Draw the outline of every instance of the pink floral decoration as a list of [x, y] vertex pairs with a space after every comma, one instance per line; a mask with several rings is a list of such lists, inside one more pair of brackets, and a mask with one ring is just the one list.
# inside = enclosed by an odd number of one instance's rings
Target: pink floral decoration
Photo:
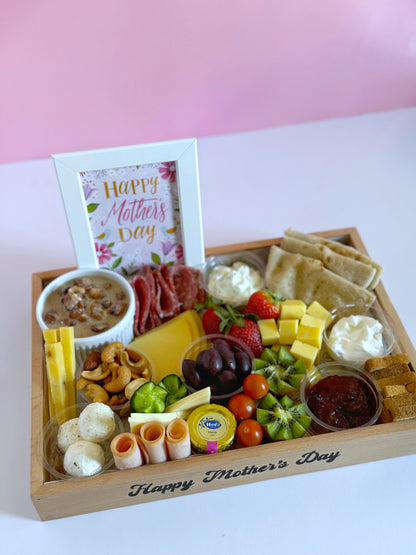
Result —
[[175, 243], [173, 242], [167, 241], [163, 241], [161, 242], [162, 250], [163, 254], [165, 255], [169, 254], [175, 245]]
[[112, 251], [106, 244], [102, 243], [101, 244], [95, 243], [95, 247], [97, 254], [99, 265], [103, 265], [106, 261], [111, 259]]
[[175, 162], [163, 162], [158, 169], [158, 170], [161, 175], [163, 179], [168, 179], [170, 183], [172, 183], [176, 181], [176, 167]]

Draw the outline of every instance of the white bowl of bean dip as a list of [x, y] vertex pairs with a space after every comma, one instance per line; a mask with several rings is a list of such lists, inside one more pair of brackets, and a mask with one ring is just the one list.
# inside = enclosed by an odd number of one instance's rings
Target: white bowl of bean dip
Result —
[[90, 352], [101, 349], [110, 342], [119, 341], [126, 345], [133, 339], [133, 328], [135, 308], [135, 301], [133, 289], [127, 280], [122, 276], [110, 270], [98, 269], [79, 269], [65, 273], [54, 280], [45, 287], [38, 299], [36, 309], [37, 320], [42, 330], [50, 328], [57, 328], [65, 326], [74, 326], [74, 331], [77, 363], [85, 359]]

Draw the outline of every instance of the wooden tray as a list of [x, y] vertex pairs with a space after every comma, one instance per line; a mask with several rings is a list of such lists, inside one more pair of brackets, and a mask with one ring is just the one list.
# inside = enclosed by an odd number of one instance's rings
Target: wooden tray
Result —
[[[186, 460], [174, 461], [122, 471], [110, 471], [95, 477], [57, 481], [52, 481], [42, 464], [43, 428], [48, 414], [46, 381], [44, 367], [42, 334], [35, 317], [36, 302], [43, 287], [50, 281], [68, 269], [32, 274], [32, 410], [31, 457], [31, 499], [41, 519], [47, 520], [174, 497], [258, 481], [416, 453], [416, 419], [394, 423], [376, 425], [371, 427], [302, 438], [242, 449], [235, 449], [217, 454], [194, 456]], [[410, 358], [412, 370], [416, 369], [416, 353], [381, 283], [375, 289], [378, 305], [386, 312], [394, 324], [396, 335], [395, 352], [406, 352]], [[245, 243], [206, 249], [206, 256], [251, 249], [266, 258], [269, 246], [281, 243], [279, 238], [249, 243]], [[347, 228], [318, 233], [324, 237], [328, 237], [353, 246], [362, 252], [368, 254], [356, 228]]]

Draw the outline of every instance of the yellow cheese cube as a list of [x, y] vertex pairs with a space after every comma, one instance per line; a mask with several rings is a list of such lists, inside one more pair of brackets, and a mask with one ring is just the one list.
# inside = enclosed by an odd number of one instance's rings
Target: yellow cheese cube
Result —
[[322, 328], [319, 326], [308, 326], [301, 323], [298, 328], [296, 339], [300, 341], [314, 346], [320, 349], [322, 345]]
[[325, 329], [326, 325], [325, 326], [325, 321], [318, 318], [314, 316], [308, 315], [310, 314], [305, 314], [302, 318], [300, 322], [301, 325], [305, 326], [316, 327], [320, 327], [322, 331]]
[[257, 322], [260, 332], [263, 346], [269, 346], [274, 344], [278, 342], [279, 338], [279, 333], [277, 328], [277, 324], [275, 320], [271, 318], [272, 319], [268, 319], [260, 320]]
[[331, 315], [329, 311], [324, 308], [319, 302], [315, 301], [313, 301], [308, 307], [306, 310], [306, 314], [310, 315], [324, 321], [326, 324], [326, 326], [330, 323], [331, 319]]
[[300, 320], [306, 311], [306, 307], [305, 303], [301, 300], [286, 300], [281, 303], [281, 310], [280, 319], [295, 319]]
[[279, 335], [279, 343], [284, 345], [291, 344], [295, 341], [298, 329], [299, 320], [295, 319], [286, 319], [282, 320], [279, 320], [279, 329], [278, 327]]
[[298, 340], [295, 340], [292, 345], [290, 352], [297, 359], [301, 358], [304, 360], [306, 368], [309, 370], [314, 363], [319, 350], [318, 348], [308, 344], [302, 342]]

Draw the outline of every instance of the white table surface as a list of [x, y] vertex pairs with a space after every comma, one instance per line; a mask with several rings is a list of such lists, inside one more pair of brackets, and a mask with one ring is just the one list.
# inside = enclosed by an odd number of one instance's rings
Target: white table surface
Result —
[[[75, 265], [75, 258], [52, 161], [47, 159], [0, 166], [2, 260], [1, 287], [4, 297], [1, 321], [1, 375], [4, 386], [1, 405], [3, 445], [0, 461], [0, 535], [4, 553], [64, 553], [212, 553], [299, 552], [328, 554], [416, 552], [413, 530], [416, 511], [416, 455], [272, 480], [118, 509], [41, 523], [30, 499], [31, 303], [31, 273]], [[386, 268], [382, 280], [411, 340], [416, 345], [415, 293], [416, 247], [416, 108], [243, 134], [207, 138], [198, 140], [203, 222], [206, 247], [280, 236], [288, 226], [307, 232], [353, 226], [357, 227], [371, 256]]]

